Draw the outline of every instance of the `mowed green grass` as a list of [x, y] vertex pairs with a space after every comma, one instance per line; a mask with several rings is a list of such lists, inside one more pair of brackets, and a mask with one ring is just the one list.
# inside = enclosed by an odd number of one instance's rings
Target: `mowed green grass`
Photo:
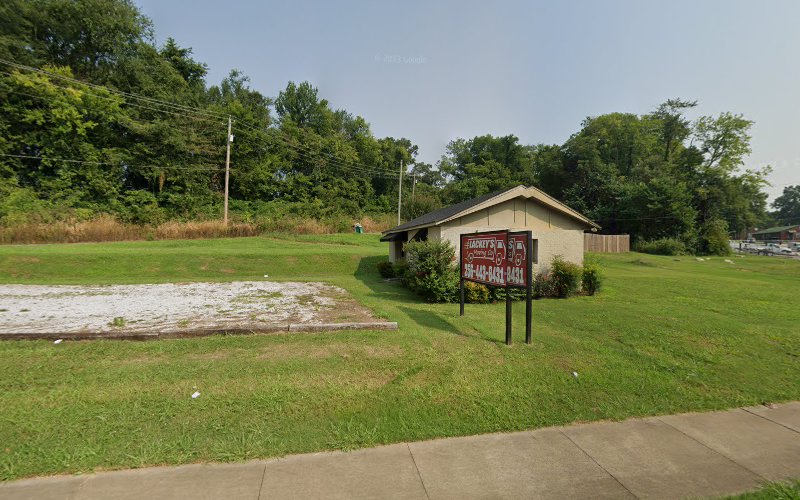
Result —
[[[278, 280], [321, 280], [340, 285], [382, 317], [399, 322], [399, 331], [214, 337], [146, 342], [100, 341], [88, 342], [0, 341], [0, 478], [9, 479], [35, 475], [204, 461], [234, 461], [330, 449], [347, 449], [410, 440], [526, 429], [573, 422], [715, 409], [800, 399], [800, 323], [796, 312], [800, 294], [800, 262], [766, 257], [731, 258], [734, 263], [630, 254], [595, 256], [605, 269], [605, 287], [597, 296], [534, 302], [534, 344], [523, 344], [524, 303], [514, 304], [515, 345], [503, 345], [505, 305], [467, 305], [465, 317], [459, 317], [457, 304], [425, 305], [395, 283], [381, 281], [374, 267], [388, 252], [373, 234], [305, 237], [0, 247], [0, 283], [51, 283], [82, 284], [257, 280], [268, 274]], [[189, 399], [196, 386], [202, 396]]]
[[744, 493], [740, 495], [725, 497], [729, 500], [796, 500], [800, 499], [800, 480], [785, 482], [770, 482], [753, 491]]

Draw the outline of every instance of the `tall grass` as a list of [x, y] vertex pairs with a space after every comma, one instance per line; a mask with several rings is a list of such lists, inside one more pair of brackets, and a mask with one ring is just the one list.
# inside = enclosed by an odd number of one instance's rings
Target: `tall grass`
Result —
[[[157, 225], [142, 225], [122, 223], [109, 216], [101, 216], [87, 221], [64, 221], [48, 223], [34, 222], [16, 224], [0, 228], [0, 244], [32, 244], [55, 243], [104, 242], [139, 240], [198, 239], [255, 236], [268, 233], [314, 234], [329, 234], [353, 231], [352, 226], [356, 221], [343, 218], [323, 220], [287, 217], [263, 220], [255, 222], [230, 222], [227, 227], [219, 220], [179, 222], [173, 221]], [[391, 213], [385, 216], [365, 217], [359, 220], [366, 232], [380, 232], [391, 226]]]

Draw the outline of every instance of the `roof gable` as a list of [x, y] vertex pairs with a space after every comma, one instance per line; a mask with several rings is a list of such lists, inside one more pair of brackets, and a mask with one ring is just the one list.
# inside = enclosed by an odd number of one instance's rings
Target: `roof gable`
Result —
[[519, 196], [535, 200], [550, 208], [583, 222], [590, 227], [599, 228], [599, 226], [581, 214], [536, 188], [521, 185], [502, 191], [498, 191], [481, 196], [453, 205], [439, 209], [392, 228], [383, 232], [387, 234], [417, 228], [433, 226], [461, 217]]

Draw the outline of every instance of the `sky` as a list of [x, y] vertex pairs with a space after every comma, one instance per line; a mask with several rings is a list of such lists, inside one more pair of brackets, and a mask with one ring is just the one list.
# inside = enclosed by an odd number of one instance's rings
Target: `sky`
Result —
[[750, 154], [744, 168], [772, 167], [770, 198], [780, 194], [785, 184], [800, 184], [800, 1], [673, 0], [669, 2], [613, 0], [499, 2], [477, 1], [313, 1], [269, 2], [253, 0], [135, 0], [154, 22], [159, 45], [171, 36], [182, 46], [192, 47], [196, 59], [209, 65], [208, 84], [218, 84], [234, 67], [251, 78], [251, 87], [274, 98], [291, 81], [311, 81], [334, 109], [343, 108], [368, 120], [376, 137], [407, 137], [419, 146], [418, 160], [435, 164], [451, 140], [487, 134], [518, 136], [522, 144], [561, 144], [579, 129], [584, 118], [610, 112], [647, 113], [670, 97], [699, 100], [689, 118], [729, 111], [754, 121]]

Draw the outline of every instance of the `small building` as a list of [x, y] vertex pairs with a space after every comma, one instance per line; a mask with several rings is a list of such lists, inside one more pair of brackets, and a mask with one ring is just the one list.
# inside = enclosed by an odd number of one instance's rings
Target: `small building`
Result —
[[437, 210], [392, 228], [384, 232], [381, 241], [389, 242], [389, 260], [394, 262], [404, 257], [404, 244], [409, 241], [440, 240], [449, 240], [459, 254], [460, 234], [494, 230], [532, 230], [534, 246], [533, 257], [535, 268], [549, 264], [554, 256], [559, 255], [566, 260], [582, 265], [584, 249], [584, 230], [596, 230], [600, 227], [578, 212], [551, 197], [539, 189], [520, 185], [509, 189], [492, 193]]
[[752, 234], [755, 239], [761, 241], [800, 241], [800, 225], [796, 224], [794, 225], [774, 227], [753, 232]]

